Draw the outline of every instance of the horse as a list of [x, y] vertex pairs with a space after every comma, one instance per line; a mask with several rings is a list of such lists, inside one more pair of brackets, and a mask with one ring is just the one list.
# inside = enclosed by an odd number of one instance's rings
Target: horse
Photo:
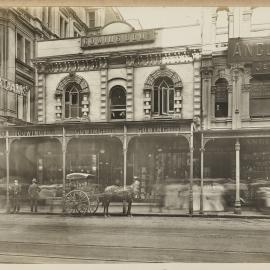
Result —
[[111, 201], [113, 200], [122, 201], [124, 205], [125, 202], [129, 203], [128, 204], [128, 208], [126, 213], [125, 208], [123, 204], [123, 213], [127, 215], [127, 216], [131, 216], [131, 207], [133, 199], [139, 194], [140, 190], [140, 181], [136, 180], [130, 185], [128, 185], [124, 187], [122, 186], [118, 186], [114, 185], [106, 187], [102, 196], [102, 201], [104, 209], [104, 216], [107, 217], [109, 216], [109, 206]]

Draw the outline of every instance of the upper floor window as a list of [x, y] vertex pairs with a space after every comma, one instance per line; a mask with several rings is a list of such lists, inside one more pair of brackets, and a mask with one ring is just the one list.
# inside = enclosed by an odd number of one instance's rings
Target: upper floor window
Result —
[[115, 86], [111, 89], [110, 98], [110, 102], [111, 118], [112, 120], [121, 119], [126, 119], [126, 93], [125, 89], [121, 86]]
[[228, 18], [228, 8], [218, 8], [217, 11], [216, 31], [216, 41], [217, 43], [228, 42], [229, 23]]
[[59, 33], [61, 38], [69, 37], [68, 36], [68, 23], [66, 19], [62, 16], [60, 14], [60, 19], [59, 23], [60, 25], [59, 30], [60, 28], [60, 33]]
[[82, 117], [82, 96], [80, 92], [81, 91], [80, 86], [74, 83], [73, 83], [69, 85], [68, 86], [65, 91], [65, 118], [78, 118]]
[[258, 25], [269, 24], [270, 22], [270, 16], [269, 18], [270, 8], [268, 7], [256, 7], [258, 8], [254, 8], [252, 13], [252, 17], [251, 21], [252, 25]]
[[89, 11], [88, 14], [88, 20], [89, 26], [90, 28], [95, 27], [96, 27], [96, 12], [94, 11]]
[[28, 64], [29, 65], [31, 64], [31, 60], [32, 54], [31, 56], [32, 51], [31, 46], [31, 41], [26, 38], [20, 34], [18, 32], [17, 35], [17, 59], [18, 59]]
[[228, 83], [226, 79], [220, 78], [222, 79], [218, 79], [215, 84], [216, 87], [215, 92], [215, 117], [228, 117]]
[[270, 116], [270, 80], [268, 79], [260, 80], [252, 79], [251, 82], [250, 103], [250, 116], [253, 117], [263, 117]]
[[174, 111], [174, 87], [173, 83], [171, 79], [167, 77], [161, 77], [156, 79], [154, 83], [154, 87], [152, 95], [152, 111], [154, 114], [161, 115], [165, 115], [169, 113], [173, 113]]
[[17, 58], [21, 60], [22, 61], [24, 61], [24, 45], [23, 36], [18, 33], [17, 34]]

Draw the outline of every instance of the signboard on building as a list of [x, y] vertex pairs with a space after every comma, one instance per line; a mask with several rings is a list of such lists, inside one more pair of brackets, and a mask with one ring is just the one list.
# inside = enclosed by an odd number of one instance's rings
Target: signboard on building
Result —
[[258, 61], [270, 61], [270, 40], [269, 36], [264, 38], [235, 38], [229, 39], [228, 48], [228, 63], [237, 63], [242, 62], [242, 63]]
[[82, 37], [81, 40], [81, 47], [84, 49], [89, 49], [99, 47], [106, 47], [124, 45], [131, 45], [139, 43], [144, 43], [153, 42], [155, 39], [155, 34], [154, 30], [146, 30], [142, 31], [136, 31], [125, 33], [114, 34], [108, 35], [103, 35], [86, 37]]
[[261, 75], [270, 74], [270, 61], [268, 62], [254, 62], [252, 65], [252, 74]]
[[0, 89], [2, 89], [6, 91], [12, 92], [18, 95], [26, 95], [29, 90], [29, 87], [27, 86], [23, 86], [15, 83], [11, 81], [0, 77]]

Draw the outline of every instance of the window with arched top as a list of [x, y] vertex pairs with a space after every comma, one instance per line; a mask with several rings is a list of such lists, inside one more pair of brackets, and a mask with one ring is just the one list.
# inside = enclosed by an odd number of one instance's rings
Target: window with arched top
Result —
[[121, 86], [113, 86], [110, 93], [110, 116], [112, 120], [115, 120], [126, 119], [126, 90]]
[[153, 89], [152, 98], [152, 110], [153, 114], [162, 115], [172, 113], [174, 112], [174, 86], [173, 82], [170, 78], [166, 77], [160, 77], [155, 80]]
[[217, 80], [215, 84], [215, 117], [228, 117], [228, 83], [226, 79], [222, 78], [221, 78]]
[[70, 83], [65, 90], [65, 118], [81, 118], [82, 116], [82, 99], [81, 88], [78, 84], [74, 83]]

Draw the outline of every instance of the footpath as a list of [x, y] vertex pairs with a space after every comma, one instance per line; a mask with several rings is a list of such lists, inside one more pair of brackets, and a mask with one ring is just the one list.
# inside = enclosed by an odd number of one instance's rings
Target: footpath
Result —
[[[270, 208], [264, 209], [260, 211], [250, 208], [242, 207], [241, 214], [235, 214], [232, 208], [226, 211], [206, 211], [202, 214], [198, 211], [194, 211], [191, 216], [188, 209], [169, 209], [165, 208], [159, 209], [157, 206], [134, 203], [131, 211], [133, 216], [152, 216], [160, 217], [158, 216], [167, 217], [189, 217], [212, 218], [230, 218], [263, 219], [270, 219]], [[26, 205], [22, 205], [19, 214], [32, 214], [37, 215], [41, 214], [52, 215], [63, 215], [62, 206], [60, 205], [54, 205], [53, 207], [50, 205], [38, 205], [38, 213], [31, 213], [30, 206]], [[123, 216], [123, 204], [119, 203], [112, 203], [109, 208], [109, 212], [111, 216]], [[103, 208], [100, 204], [97, 212], [93, 215], [98, 216], [103, 216]], [[0, 214], [7, 214], [6, 210], [3, 206], [0, 210]], [[91, 214], [87, 214], [88, 216]]]

